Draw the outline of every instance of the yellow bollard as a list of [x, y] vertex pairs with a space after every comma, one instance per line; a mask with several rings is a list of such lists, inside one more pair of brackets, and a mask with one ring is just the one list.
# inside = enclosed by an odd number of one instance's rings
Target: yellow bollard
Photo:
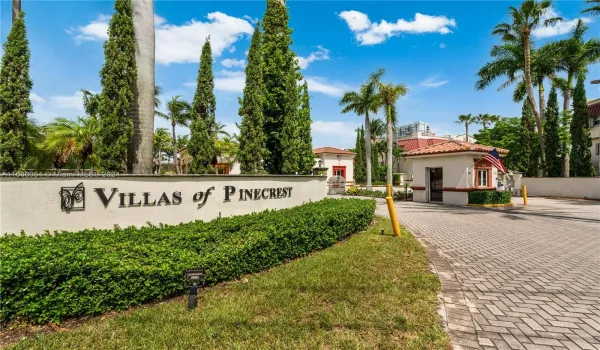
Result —
[[528, 203], [527, 198], [527, 189], [525, 185], [522, 186], [523, 203], [525, 205], [529, 204]]
[[399, 226], [393, 201], [391, 186], [392, 185], [388, 185], [388, 196], [386, 197], [386, 201], [388, 208], [393, 230], [396, 237], [400, 237], [401, 233]]

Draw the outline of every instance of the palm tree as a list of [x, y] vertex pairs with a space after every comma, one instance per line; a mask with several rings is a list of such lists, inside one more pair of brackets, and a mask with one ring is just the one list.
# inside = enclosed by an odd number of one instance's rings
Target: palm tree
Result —
[[137, 80], [131, 114], [133, 121], [133, 135], [129, 143], [128, 152], [127, 169], [129, 173], [142, 174], [152, 174], [153, 164], [154, 110], [155, 100], [155, 37], [154, 14], [153, 0], [144, 1], [132, 1], [133, 18], [135, 37], [135, 58], [137, 70]]
[[592, 38], [586, 42], [584, 38], [586, 31], [589, 29], [580, 18], [573, 30], [570, 38], [549, 44], [553, 49], [560, 53], [560, 66], [567, 74], [566, 89], [563, 93], [564, 99], [563, 106], [563, 110], [570, 110], [570, 100], [573, 87], [573, 81], [580, 74], [586, 74], [588, 65], [593, 64], [600, 61], [600, 40], [597, 38]]
[[154, 108], [157, 109], [160, 107], [161, 103], [160, 96], [162, 93], [162, 89], [160, 86], [156, 85], [154, 91]]
[[[544, 79], [549, 78], [555, 86], [561, 86], [563, 79], [557, 76], [556, 73], [561, 70], [560, 61], [560, 51], [553, 45], [543, 45], [540, 49], [532, 50], [532, 58], [531, 67], [533, 86], [538, 88], [538, 93], [540, 118], [545, 121], [545, 111], [546, 109], [545, 98]], [[513, 98], [514, 102], [522, 102], [527, 95], [527, 88], [524, 80], [519, 82], [513, 94]]]
[[190, 118], [191, 105], [187, 102], [183, 100], [179, 100], [180, 96], [179, 95], [173, 97], [167, 104], [167, 114], [160, 112], [156, 111], [155, 113], [159, 116], [168, 120], [171, 122], [172, 130], [173, 155], [174, 159], [175, 167], [177, 174], [180, 174], [181, 172], [178, 161], [177, 154], [177, 140], [175, 127], [178, 125], [181, 126], [188, 126], [191, 116]]
[[100, 127], [99, 122], [95, 117], [87, 117], [79, 117], [75, 120], [59, 117], [52, 122], [45, 125], [46, 137], [44, 144], [45, 149], [52, 152], [56, 155], [55, 164], [58, 168], [65, 167], [70, 157], [76, 157], [79, 161], [77, 167], [82, 169], [94, 153], [94, 147]]
[[366, 164], [366, 186], [368, 190], [372, 190], [371, 147], [371, 139], [369, 113], [377, 113], [381, 105], [381, 101], [380, 97], [377, 93], [376, 86], [373, 81], [370, 80], [360, 88], [358, 92], [353, 91], [345, 93], [339, 103], [343, 106], [342, 113], [353, 112], [359, 116], [364, 115], [365, 144]]
[[[588, 28], [580, 18], [573, 30], [570, 38], [548, 44], [547, 46], [552, 48], [553, 52], [559, 52], [559, 67], [568, 74], [565, 81], [558, 81], [557, 85], [562, 88], [563, 94], [563, 111], [570, 111], [571, 103], [571, 96], [573, 89], [573, 81], [580, 74], [586, 74], [588, 65], [593, 64], [600, 61], [600, 40], [596, 38], [592, 38], [586, 42], [584, 39], [585, 34]], [[565, 151], [564, 168], [564, 176], [569, 177], [569, 150]]]
[[457, 124], [464, 124], [465, 126], [465, 132], [466, 142], [469, 142], [469, 134], [468, 129], [469, 125], [475, 122], [477, 117], [474, 117], [470, 114], [462, 114], [464, 115], [459, 115], [457, 120], [454, 122]]
[[231, 135], [225, 130], [226, 126], [226, 125], [218, 121], [216, 121], [214, 125], [215, 130], [214, 134], [216, 139], [215, 141], [217, 141], [219, 139], [219, 135], [223, 135], [225, 137], [229, 137], [230, 139]]
[[540, 146], [542, 165], [545, 161], [544, 156], [545, 152], [544, 141], [542, 133], [542, 123], [541, 116], [537, 109], [533, 89], [531, 67], [531, 31], [541, 26], [548, 26], [563, 20], [560, 16], [547, 19], [542, 18], [551, 8], [552, 4], [552, 0], [543, 0], [539, 1], [533, 0], [525, 0], [518, 9], [513, 6], [509, 7], [509, 13], [512, 18], [512, 23], [502, 23], [497, 25], [491, 33], [495, 35], [500, 35], [505, 42], [514, 43], [522, 43], [523, 54], [524, 58], [524, 77], [527, 95], [533, 112], [536, 118], [537, 129], [540, 137]]
[[18, 15], [21, 11], [21, 0], [12, 0], [12, 22], [13, 24], [16, 20], [18, 16]]
[[157, 160], [158, 164], [158, 173], [160, 174], [161, 170], [162, 158], [162, 153], [170, 148], [172, 144], [172, 140], [167, 129], [165, 128], [157, 128], [154, 133], [153, 144], [153, 148], [154, 156]]
[[596, 15], [600, 15], [600, 0], [586, 0], [586, 3], [588, 3], [593, 6], [582, 11], [582, 13], [586, 13], [588, 12], [595, 16]]
[[392, 186], [393, 182], [393, 130], [396, 119], [396, 109], [395, 104], [400, 97], [405, 95], [408, 91], [408, 87], [403, 84], [397, 84], [391, 83], [383, 84], [380, 80], [384, 73], [384, 70], [380, 69], [379, 71], [371, 75], [370, 80], [375, 84], [376, 84], [381, 101], [382, 106], [384, 106], [386, 110], [387, 132], [387, 154], [386, 158], [387, 176], [387, 184]]
[[[484, 114], [480, 114], [477, 116], [473, 117], [472, 122], [475, 123], [482, 124], [482, 125], [485, 131], [487, 128], [487, 124], [490, 124], [498, 122], [500, 120], [500, 116], [496, 115]], [[459, 122], [460, 125], [463, 122]]]
[[25, 127], [25, 133], [26, 137], [24, 146], [23, 159], [23, 168], [28, 169], [45, 170], [51, 167], [52, 159], [53, 155], [44, 148], [45, 132], [45, 127], [37, 124], [32, 118], [28, 118]]
[[374, 119], [372, 120], [371, 121], [371, 132], [370, 130], [371, 138], [372, 142], [375, 143], [378, 137], [379, 138], [386, 134], [386, 124], [380, 119]]

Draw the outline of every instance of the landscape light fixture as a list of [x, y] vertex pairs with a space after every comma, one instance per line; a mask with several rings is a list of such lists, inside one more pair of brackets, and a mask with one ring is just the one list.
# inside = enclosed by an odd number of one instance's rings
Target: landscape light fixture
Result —
[[324, 160], [320, 159], [318, 161], [318, 167], [321, 168], [322, 166], [323, 161]]
[[188, 309], [191, 310], [195, 308], [197, 304], [197, 298], [198, 290], [202, 284], [204, 285], [206, 274], [203, 269], [198, 268], [196, 269], [189, 269], [185, 271], [186, 276], [186, 280], [190, 283], [189, 288]]

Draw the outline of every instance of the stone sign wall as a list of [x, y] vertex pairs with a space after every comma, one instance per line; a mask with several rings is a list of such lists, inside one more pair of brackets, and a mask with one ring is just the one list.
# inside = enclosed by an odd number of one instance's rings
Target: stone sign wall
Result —
[[30, 235], [46, 231], [64, 230], [72, 231], [90, 228], [106, 228], [134, 226], [142, 226], [149, 222], [153, 224], [175, 224], [197, 220], [210, 220], [214, 218], [245, 214], [270, 209], [283, 209], [323, 199], [327, 192], [326, 176], [248, 176], [244, 175], [218, 176], [121, 176], [112, 178], [94, 177], [0, 177], [0, 235], [23, 231]]

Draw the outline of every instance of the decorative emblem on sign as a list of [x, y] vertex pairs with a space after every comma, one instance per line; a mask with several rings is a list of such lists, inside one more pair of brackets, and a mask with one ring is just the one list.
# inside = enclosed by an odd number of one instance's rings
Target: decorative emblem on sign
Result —
[[83, 181], [74, 187], [61, 187], [59, 194], [61, 198], [61, 210], [68, 212], [73, 211], [81, 211], [85, 209], [85, 189], [83, 186]]

